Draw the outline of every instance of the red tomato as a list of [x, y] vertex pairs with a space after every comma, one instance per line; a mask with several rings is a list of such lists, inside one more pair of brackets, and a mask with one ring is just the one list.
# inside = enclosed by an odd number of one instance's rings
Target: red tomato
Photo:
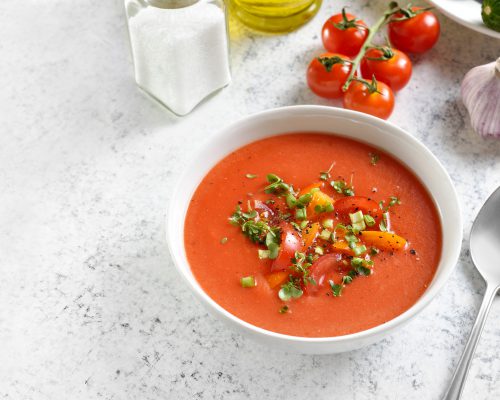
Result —
[[369, 89], [366, 84], [354, 80], [349, 86], [348, 90], [344, 93], [343, 104], [344, 108], [354, 110], [373, 115], [382, 119], [387, 119], [392, 113], [394, 106], [394, 95], [392, 91], [385, 83], [381, 82], [377, 83], [378, 92]]
[[[397, 48], [404, 52], [417, 53], [422, 53], [427, 51], [433, 47], [439, 38], [440, 30], [440, 24], [436, 16], [431, 11], [424, 11], [409, 19], [401, 21], [390, 22], [388, 25], [389, 38], [391, 43]], [[400, 14], [394, 14], [395, 19], [404, 17]], [[412, 7], [411, 10], [416, 11], [421, 9], [421, 7]]]
[[[346, 81], [351, 69], [351, 64], [343, 64], [337, 63], [331, 66], [330, 70], [316, 58], [311, 61], [307, 71], [307, 83], [312, 91], [319, 96], [327, 98], [339, 98], [343, 96], [342, 86]], [[320, 58], [333, 57], [339, 57], [348, 60], [348, 57], [340, 54], [330, 53], [325, 53], [320, 56]]]
[[412, 65], [410, 60], [406, 54], [396, 49], [391, 49], [393, 56], [387, 60], [373, 60], [369, 58], [378, 58], [383, 57], [384, 54], [382, 50], [373, 48], [367, 51], [360, 64], [362, 76], [367, 79], [371, 79], [374, 75], [377, 80], [385, 83], [394, 91], [400, 90], [409, 82], [412, 71]]
[[281, 241], [279, 253], [277, 258], [273, 262], [271, 267], [271, 271], [283, 270], [287, 270], [292, 264], [291, 259], [294, 258], [296, 251], [301, 251], [302, 246], [302, 242], [297, 232], [292, 228], [290, 224], [284, 222], [280, 224], [281, 232]]
[[305, 292], [309, 294], [316, 293], [321, 287], [325, 285], [327, 275], [334, 271], [335, 267], [343, 257], [339, 254], [330, 253], [325, 255], [324, 255], [317, 259], [310, 268], [310, 276], [316, 281], [316, 285], [310, 283], [305, 286]]
[[340, 216], [344, 217], [348, 217], [348, 213], [354, 213], [360, 210], [365, 214], [369, 214], [376, 220], [380, 215], [381, 211], [377, 203], [373, 200], [369, 198], [362, 196], [350, 196], [348, 197], [344, 197], [337, 200], [334, 205], [335, 212]]
[[[323, 26], [322, 31], [322, 39], [325, 49], [330, 52], [344, 54], [351, 57], [356, 55], [360, 50], [368, 35], [368, 29], [357, 26], [353, 26], [345, 29], [338, 28], [335, 24], [343, 23], [343, 14], [336, 14], [328, 19]], [[352, 21], [351, 25], [355, 23], [357, 25], [366, 26], [365, 22], [361, 20], [353, 21], [357, 18], [350, 14], [346, 13], [347, 20]]]

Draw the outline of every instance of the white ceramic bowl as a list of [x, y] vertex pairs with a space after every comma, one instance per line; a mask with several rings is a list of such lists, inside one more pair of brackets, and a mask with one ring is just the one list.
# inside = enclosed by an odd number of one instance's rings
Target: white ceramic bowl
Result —
[[[180, 179], [171, 199], [167, 217], [167, 234], [170, 251], [176, 267], [193, 292], [211, 312], [241, 332], [271, 346], [304, 353], [319, 354], [349, 351], [375, 342], [388, 335], [421, 312], [443, 286], [457, 262], [462, 240], [462, 219], [456, 192], [448, 174], [433, 154], [413, 136], [388, 122], [368, 115], [343, 109], [319, 106], [294, 106], [270, 110], [249, 116], [231, 125], [209, 139]], [[364, 142], [384, 150], [403, 162], [419, 177], [433, 197], [441, 219], [443, 229], [443, 241], [442, 256], [434, 279], [422, 297], [407, 311], [386, 323], [364, 331], [343, 336], [318, 338], [298, 337], [276, 333], [252, 325], [231, 314], [220, 306], [203, 291], [192, 274], [186, 256], [183, 241], [185, 216], [193, 193], [208, 171], [227, 154], [251, 142], [267, 137], [291, 132], [318, 132], [336, 134]]]

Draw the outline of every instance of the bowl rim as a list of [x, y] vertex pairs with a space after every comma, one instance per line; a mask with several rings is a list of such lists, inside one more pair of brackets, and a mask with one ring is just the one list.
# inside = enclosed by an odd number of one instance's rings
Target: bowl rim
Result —
[[[388, 121], [366, 114], [355, 111], [333, 107], [316, 105], [294, 105], [269, 109], [247, 115], [223, 127], [206, 139], [192, 155], [175, 183], [173, 192], [169, 200], [166, 216], [166, 237], [168, 246], [175, 268], [198, 298], [224, 319], [229, 320], [255, 334], [268, 337], [287, 342], [321, 344], [345, 344], [368, 339], [386, 332], [392, 331], [408, 322], [427, 307], [448, 280], [456, 265], [460, 254], [463, 235], [463, 220], [461, 207], [455, 187], [447, 171], [437, 157], [421, 142], [407, 131]], [[198, 283], [193, 275], [189, 275], [180, 265], [184, 264], [189, 271], [190, 267], [187, 257], [177, 253], [173, 247], [171, 237], [175, 234], [175, 230], [171, 223], [173, 215], [177, 213], [175, 199], [180, 195], [182, 183], [187, 177], [190, 169], [194, 164], [196, 159], [203, 156], [205, 149], [227, 135], [233, 134], [237, 127], [268, 116], [287, 112], [326, 113], [334, 116], [348, 118], [380, 128], [388, 128], [423, 151], [440, 169], [446, 179], [443, 183], [451, 189], [452, 197], [457, 214], [454, 221], [455, 231], [458, 232], [459, 240], [452, 244], [448, 262], [440, 258], [437, 271], [443, 262], [445, 267], [438, 282], [433, 282], [413, 305], [402, 313], [387, 322], [362, 331], [339, 336], [309, 337], [289, 335], [265, 329], [252, 324], [232, 314], [221, 306], [206, 293]], [[422, 183], [436, 203], [435, 199], [425, 182], [421, 179]], [[377, 146], [401, 161], [394, 153], [387, 150], [381, 146]], [[281, 133], [271, 133], [263, 137], [279, 136]], [[418, 176], [415, 170], [406, 166], [411, 171]], [[234, 149], [228, 151], [224, 156], [228, 155]], [[242, 147], [252, 142], [251, 141], [238, 147]]]

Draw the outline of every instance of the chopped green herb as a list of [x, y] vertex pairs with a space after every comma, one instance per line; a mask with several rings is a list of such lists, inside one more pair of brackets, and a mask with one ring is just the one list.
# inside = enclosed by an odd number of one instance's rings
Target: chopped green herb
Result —
[[366, 246], [362, 245], [361, 245], [353, 248], [353, 251], [356, 256], [358, 256], [366, 252], [367, 250]]
[[312, 199], [312, 195], [309, 193], [307, 193], [299, 197], [298, 202], [301, 206], [306, 206], [310, 203]]
[[299, 232], [303, 229], [296, 223], [292, 221], [290, 223], [294, 228], [296, 230]]
[[319, 175], [320, 180], [326, 181], [330, 178], [330, 174], [327, 172], [320, 172], [320, 177]]
[[315, 253], [321, 255], [325, 254], [324, 253], [324, 251], [322, 247], [320, 246], [316, 246], [315, 249]]
[[289, 311], [289, 307], [286, 305], [285, 305], [279, 309], [279, 313], [282, 314], [284, 314], [288, 312]]
[[380, 223], [379, 225], [380, 231], [387, 232], [389, 231], [389, 216], [388, 212], [384, 212], [383, 215], [383, 219]]
[[305, 220], [307, 217], [307, 213], [305, 208], [297, 208], [296, 211], [296, 219], [299, 220]]
[[332, 232], [330, 230], [326, 229], [322, 230], [319, 236], [321, 239], [325, 240], [329, 240], [331, 238]]
[[310, 283], [316, 285], [315, 281], [310, 275], [309, 269], [312, 265], [312, 261], [311, 257], [307, 256], [303, 253], [299, 252], [295, 252], [294, 256], [295, 257], [291, 259], [292, 263], [291, 269], [301, 274], [302, 282], [306, 285]]
[[335, 181], [331, 181], [330, 184], [336, 192], [337, 192], [346, 196], [354, 196], [354, 192], [352, 187], [348, 186], [348, 184], [343, 180], [339, 180]]
[[343, 276], [342, 279], [342, 283], [345, 285], [352, 283], [353, 277], [354, 276], [352, 276], [348, 274], [348, 275]]
[[316, 213], [331, 212], [334, 210], [333, 204], [330, 202], [328, 202], [323, 205], [316, 205], [314, 209]]
[[372, 165], [376, 165], [380, 159], [380, 155], [379, 155], [375, 153], [369, 153], [370, 159], [371, 166]]
[[266, 250], [258, 249], [258, 253], [259, 259], [268, 259], [270, 255], [270, 251], [268, 250]]
[[390, 201], [388, 207], [391, 207], [397, 204], [401, 204], [401, 202], [398, 198], [394, 196], [390, 196]]
[[220, 241], [221, 244], [226, 244], [228, 242], [228, 238], [227, 237], [223, 237]]
[[266, 178], [270, 184], [264, 188], [265, 193], [272, 193], [278, 195], [282, 195], [290, 193], [294, 195], [294, 191], [292, 186], [284, 182], [281, 178], [274, 174], [268, 174]]
[[276, 243], [273, 242], [268, 244], [269, 255], [268, 258], [271, 259], [275, 259], [277, 258], [279, 253], [280, 247], [277, 243]]
[[253, 174], [248, 173], [247, 175], [246, 173], [246, 177], [249, 179], [254, 179], [259, 175]]
[[289, 193], [288, 193], [285, 198], [286, 203], [289, 208], [293, 208], [296, 206], [297, 200], [293, 194]]
[[274, 204], [275, 202], [275, 200], [271, 199], [269, 199], [264, 202], [269, 205], [270, 204]]
[[249, 277], [245, 277], [241, 278], [241, 286], [244, 288], [249, 288], [254, 287], [256, 286], [256, 282], [254, 277], [252, 276], [247, 276]]
[[372, 247], [370, 250], [370, 255], [373, 256], [379, 254], [380, 250], [376, 248]]
[[303, 295], [303, 291], [300, 287], [300, 279], [290, 276], [288, 282], [282, 285], [280, 290], [278, 293], [279, 298], [283, 301], [287, 301], [293, 298], [299, 298]]
[[376, 221], [375, 220], [372, 216], [367, 214], [368, 215], [364, 215], [364, 220], [367, 226], [371, 227], [375, 225]]
[[341, 284], [334, 284], [334, 283], [331, 279], [329, 282], [333, 295], [333, 296], [337, 297], [341, 296], [342, 291], [343, 289], [343, 285]]
[[333, 227], [333, 219], [327, 219], [323, 221], [322, 224], [324, 228], [332, 229]]
[[310, 221], [305, 220], [300, 223], [300, 227], [301, 229], [305, 229], [307, 226], [309, 222]]
[[351, 214], [350, 212], [349, 216], [350, 218], [352, 223], [352, 227], [353, 231], [358, 232], [364, 230], [366, 227], [364, 220], [364, 216], [362, 211], [360, 210], [356, 212]]

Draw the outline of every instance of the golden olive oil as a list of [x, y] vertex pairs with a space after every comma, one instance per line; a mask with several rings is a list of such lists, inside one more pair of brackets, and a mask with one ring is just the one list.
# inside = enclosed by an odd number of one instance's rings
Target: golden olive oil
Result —
[[247, 26], [256, 30], [273, 33], [282, 33], [292, 31], [296, 29], [311, 19], [317, 12], [321, 6], [322, 0], [229, 0], [231, 13]]

